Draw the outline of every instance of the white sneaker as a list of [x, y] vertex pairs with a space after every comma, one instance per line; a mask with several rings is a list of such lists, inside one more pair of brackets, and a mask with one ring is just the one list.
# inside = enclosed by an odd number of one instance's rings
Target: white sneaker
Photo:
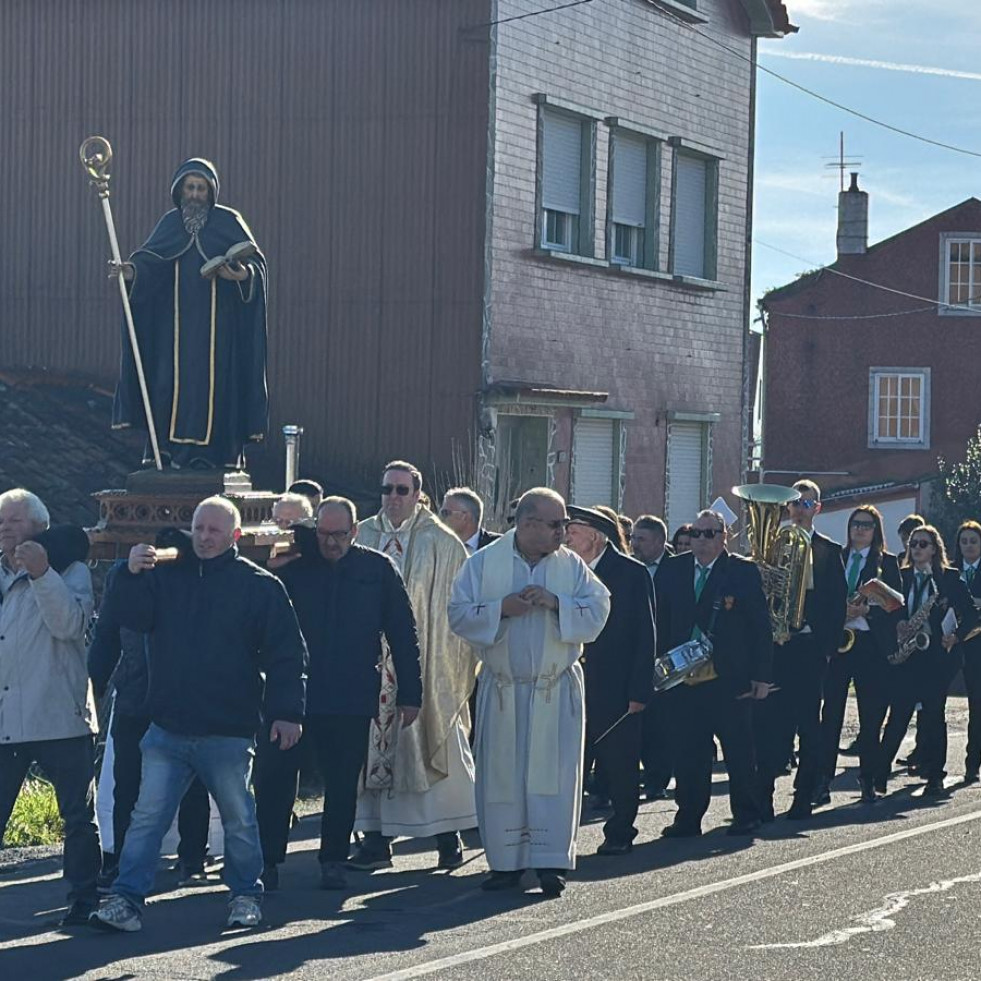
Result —
[[101, 907], [90, 914], [89, 921], [92, 925], [104, 929], [125, 932], [136, 932], [142, 929], [142, 921], [137, 911], [127, 899], [119, 895], [111, 895]]
[[261, 922], [262, 916], [259, 902], [255, 897], [242, 895], [232, 897], [229, 904], [230, 909], [227, 923], [227, 927], [255, 927]]

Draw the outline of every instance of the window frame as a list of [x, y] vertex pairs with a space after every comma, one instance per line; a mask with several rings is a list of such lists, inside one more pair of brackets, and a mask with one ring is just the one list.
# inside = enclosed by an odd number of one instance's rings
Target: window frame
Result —
[[[930, 379], [931, 371], [930, 367], [892, 366], [874, 366], [869, 369], [868, 422], [868, 448], [873, 449], [902, 450], [930, 450], [931, 436], [930, 430], [931, 418], [931, 388]], [[916, 439], [899, 436], [892, 437], [880, 435], [879, 429], [881, 420], [879, 411], [880, 385], [885, 378], [896, 378], [901, 386], [903, 377], [919, 379], [920, 383], [920, 436]], [[901, 422], [903, 415], [897, 415], [897, 421]]]
[[[537, 111], [536, 214], [534, 248], [551, 254], [595, 257], [595, 240], [596, 152], [597, 133], [595, 117], [558, 104], [544, 96], [536, 96]], [[578, 120], [582, 129], [580, 169], [580, 209], [578, 215], [546, 208], [544, 204], [545, 192], [544, 158], [546, 113]], [[550, 241], [546, 236], [550, 212], [569, 216], [570, 222], [570, 234], [566, 242]]]
[[[938, 290], [940, 302], [937, 313], [942, 316], [981, 316], [981, 274], [974, 284], [974, 292], [978, 299], [974, 304], [964, 305], [951, 303], [949, 298], [951, 280], [950, 255], [951, 245], [969, 243], [981, 252], [981, 231], [964, 231], [941, 233], [939, 247], [939, 281]], [[974, 263], [969, 263], [969, 288], [970, 286], [971, 267]]]
[[[660, 196], [662, 149], [663, 139], [622, 124], [614, 116], [606, 120], [610, 130], [608, 152], [606, 235], [608, 259], [611, 265], [632, 269], [660, 270]], [[616, 177], [616, 141], [621, 135], [644, 144], [646, 154], [644, 226], [622, 226], [640, 231], [641, 241], [634, 261], [625, 261], [616, 251], [617, 228], [623, 224], [614, 220], [614, 196]]]
[[[681, 281], [693, 280], [715, 282], [718, 276], [718, 245], [720, 165], [723, 157], [679, 138], [673, 137], [668, 140], [672, 148], [671, 197], [671, 209], [668, 272]], [[680, 157], [688, 157], [706, 162], [705, 210], [703, 262], [702, 276], [697, 276], [689, 272], [681, 273], [676, 270], [676, 254], [678, 226], [677, 196], [678, 192], [678, 161]]]

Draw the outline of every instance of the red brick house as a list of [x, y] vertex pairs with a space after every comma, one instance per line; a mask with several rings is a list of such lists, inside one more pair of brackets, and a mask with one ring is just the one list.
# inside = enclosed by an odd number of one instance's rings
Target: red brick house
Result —
[[974, 197], [871, 247], [867, 247], [868, 196], [852, 177], [852, 187], [839, 196], [838, 261], [768, 293], [760, 303], [765, 321], [762, 466], [771, 482], [791, 482], [793, 477], [780, 471], [814, 475], [825, 490], [825, 525], [832, 534], [843, 536], [846, 511], [862, 501], [874, 502], [883, 511], [893, 547], [897, 522], [913, 509], [930, 514], [938, 476], [937, 457], [959, 460], [981, 420], [978, 367], [981, 362], [981, 201]]

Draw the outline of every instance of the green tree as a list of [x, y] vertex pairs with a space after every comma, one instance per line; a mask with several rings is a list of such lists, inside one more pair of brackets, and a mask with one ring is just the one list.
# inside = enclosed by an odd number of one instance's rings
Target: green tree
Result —
[[976, 520], [981, 512], [981, 425], [977, 432], [968, 439], [963, 460], [959, 462], [949, 462], [942, 457], [938, 458], [938, 465], [944, 488], [943, 529], [950, 543], [957, 526], [963, 521], [972, 518]]

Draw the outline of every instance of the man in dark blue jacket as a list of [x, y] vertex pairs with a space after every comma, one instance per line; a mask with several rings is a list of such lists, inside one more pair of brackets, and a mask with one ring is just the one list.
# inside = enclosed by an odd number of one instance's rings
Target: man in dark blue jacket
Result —
[[[367, 753], [370, 721], [378, 714], [381, 680], [379, 673], [383, 638], [391, 650], [397, 677], [397, 701], [403, 726], [411, 725], [420, 710], [422, 693], [416, 625], [406, 588], [393, 561], [383, 554], [356, 544], [357, 515], [354, 503], [342, 497], [327, 497], [318, 508], [315, 547], [304, 548], [302, 556], [280, 571], [309, 647], [309, 676], [307, 686], [306, 739], [311, 740], [326, 784], [319, 857], [322, 867], [321, 884], [324, 889], [341, 889], [347, 885], [344, 871], [355, 817], [359, 776]], [[257, 768], [256, 789], [265, 864], [263, 880], [278, 881], [276, 867], [285, 857], [290, 815], [296, 786], [295, 761], [265, 752]]]
[[148, 544], [132, 548], [126, 569], [119, 571], [108, 600], [108, 612], [123, 626], [148, 635], [149, 654], [147, 712], [153, 722], [142, 741], [142, 783], [109, 901], [92, 916], [96, 925], [129, 932], [141, 929], [142, 904], [153, 883], [161, 841], [193, 776], [199, 776], [217, 802], [222, 817], [225, 845], [224, 878], [232, 893], [228, 926], [255, 926], [261, 921], [262, 861], [254, 801], [248, 787], [254, 743], [261, 715], [271, 720], [270, 736], [285, 751], [299, 740], [304, 709], [305, 646], [293, 609], [280, 581], [238, 554], [235, 543], [242, 533], [239, 510], [224, 498], [212, 497], [197, 505], [192, 522], [193, 560], [157, 567], [156, 549]]

